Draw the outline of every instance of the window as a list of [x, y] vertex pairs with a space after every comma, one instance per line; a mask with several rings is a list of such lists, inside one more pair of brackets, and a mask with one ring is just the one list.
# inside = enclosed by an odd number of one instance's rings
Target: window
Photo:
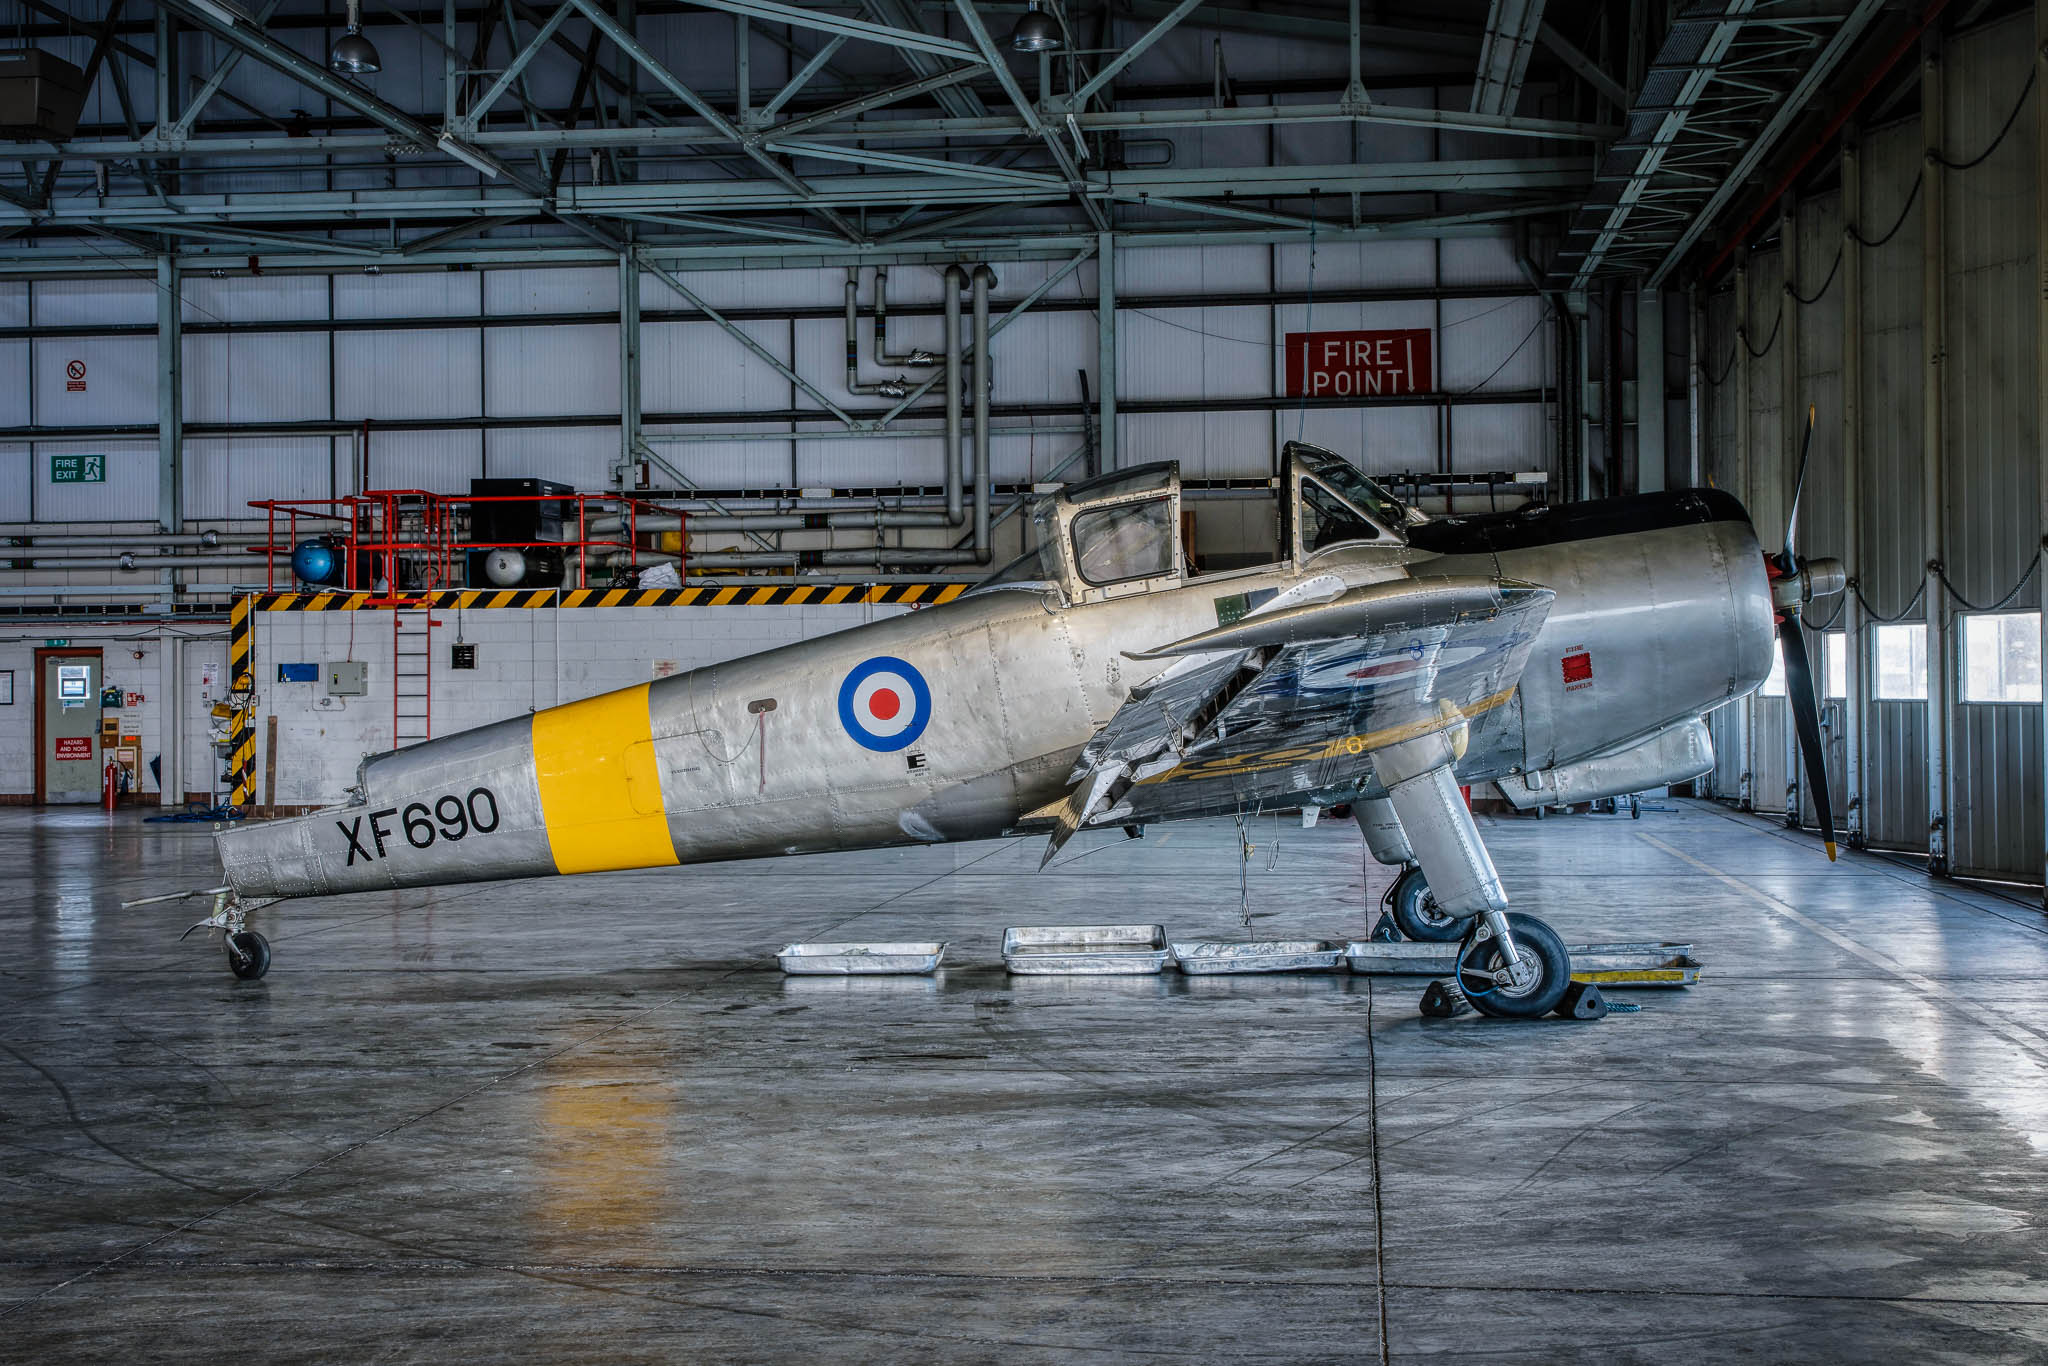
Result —
[[[1823, 699], [1845, 698], [1847, 694], [1846, 665], [1846, 633], [1837, 631], [1822, 633], [1822, 649], [1825, 680]], [[1788, 696], [1782, 646], [1774, 650], [1771, 669], [1759, 691], [1760, 696], [1783, 697]]]
[[1073, 519], [1072, 534], [1076, 563], [1080, 576], [1090, 584], [1101, 585], [1174, 573], [1177, 538], [1170, 499], [1156, 499], [1143, 502], [1122, 504], [1080, 513]]
[[1312, 479], [1303, 479], [1301, 484], [1302, 496], [1302, 544], [1304, 551], [1311, 553], [1337, 544], [1380, 539], [1380, 531], [1349, 507], [1337, 496]]
[[1876, 625], [1873, 631], [1873, 698], [1881, 700], [1925, 700], [1927, 696], [1926, 627], [1920, 623]]
[[1961, 616], [1962, 701], [1968, 703], [2016, 702], [2039, 703], [2042, 697], [2041, 619], [2039, 613], [1987, 613]]

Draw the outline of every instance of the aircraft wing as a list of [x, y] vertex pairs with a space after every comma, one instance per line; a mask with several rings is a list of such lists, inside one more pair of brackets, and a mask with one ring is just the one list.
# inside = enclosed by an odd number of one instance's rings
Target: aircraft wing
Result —
[[1549, 589], [1510, 580], [1462, 576], [1398, 579], [1286, 605], [1278, 600], [1240, 621], [1129, 657], [1176, 660], [1161, 676], [1136, 689], [1083, 750], [1045, 856], [1047, 862], [1076, 830], [1299, 804], [1304, 794], [1353, 787], [1371, 776], [1370, 757], [1376, 749], [1477, 720], [1509, 701], [1555, 594]]

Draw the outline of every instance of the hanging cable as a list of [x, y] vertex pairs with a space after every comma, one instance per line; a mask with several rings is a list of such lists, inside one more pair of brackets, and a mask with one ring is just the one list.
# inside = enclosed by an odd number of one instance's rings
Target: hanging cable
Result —
[[1839, 245], [1833, 261], [1824, 281], [1812, 296], [1803, 296], [1798, 293], [1796, 286], [1788, 286], [1788, 291], [1793, 299], [1802, 306], [1810, 306], [1816, 303], [1827, 293], [1838, 273], [1843, 260], [1843, 250]]
[[1740, 345], [1739, 340], [1736, 345], [1732, 345], [1729, 354], [1728, 359], [1721, 368], [1720, 374], [1716, 376], [1709, 373], [1706, 380], [1709, 387], [1718, 387], [1725, 381], [1732, 370], [1737, 358], [1738, 353], [1736, 347]]
[[1879, 624], [1892, 624], [1903, 620], [1917, 609], [1925, 593], [1925, 580], [1924, 575], [1911, 599], [1897, 614], [1887, 615], [1877, 611], [1863, 594], [1859, 581], [1851, 580], [1850, 588], [1869, 621]]
[[1951, 160], [1939, 150], [1930, 151], [1929, 155], [1934, 162], [1947, 169], [1958, 171], [1967, 171], [1984, 162], [1997, 150], [2014, 126], [2036, 82], [2037, 66], [2030, 62], [2028, 76], [2010, 113], [1989, 146], [1976, 157], [1961, 161]]
[[1770, 331], [1760, 349], [1749, 347], [1747, 328], [1738, 331], [1738, 339], [1745, 350], [1755, 359], [1763, 359], [1773, 347], [1782, 325], [1785, 311], [1781, 301], [1781, 307]]
[[1936, 566], [1936, 577], [1953, 600], [1968, 612], [1995, 612], [2004, 608], [2020, 595], [2039, 568], [2041, 556], [2037, 555], [2030, 558], [2027, 568], [2011, 590], [1992, 604], [1980, 606], [1971, 602], [1957, 590], [1947, 576], [1945, 566]]
[[1882, 235], [1874, 239], [1865, 238], [1857, 227], [1852, 224], [1848, 229], [1849, 236], [1864, 248], [1875, 248], [1883, 246], [1895, 237], [1907, 220], [1922, 187], [1924, 176], [1917, 174], [1892, 226]]

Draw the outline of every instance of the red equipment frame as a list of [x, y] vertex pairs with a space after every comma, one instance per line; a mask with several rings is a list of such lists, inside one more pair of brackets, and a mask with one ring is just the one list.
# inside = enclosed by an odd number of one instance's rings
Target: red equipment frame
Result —
[[[296, 583], [290, 560], [301, 539], [301, 518], [316, 524], [304, 530], [336, 536], [334, 523], [340, 525], [338, 552], [344, 557], [341, 591], [373, 590], [378, 579], [388, 586], [370, 605], [412, 605], [422, 593], [463, 586], [455, 562], [475, 549], [552, 549], [574, 558], [573, 575], [565, 578], [565, 587], [588, 588], [588, 552], [595, 547], [637, 552], [637, 516], [642, 500], [620, 494], [444, 495], [416, 489], [386, 489], [326, 500], [254, 500], [250, 505], [267, 513], [266, 586], [276, 592], [279, 567], [284, 568], [285, 588]], [[576, 503], [576, 538], [558, 541], [478, 541], [458, 538], [457, 510], [485, 503], [568, 503]], [[589, 536], [594, 503], [624, 522], [623, 538]], [[425, 586], [400, 590], [395, 570], [401, 561], [425, 565]], [[678, 574], [686, 569], [687, 517], [682, 510], [657, 504], [655, 511], [678, 518]], [[357, 582], [365, 554], [369, 555], [370, 584]], [[286, 539], [278, 541], [279, 517], [285, 518]]]

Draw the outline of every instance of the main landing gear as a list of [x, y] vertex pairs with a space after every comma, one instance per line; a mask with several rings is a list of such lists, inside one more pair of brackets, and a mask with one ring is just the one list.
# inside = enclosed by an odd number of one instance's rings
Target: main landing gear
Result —
[[1404, 866], [1388, 897], [1389, 918], [1404, 938], [1461, 944], [1455, 981], [1465, 997], [1480, 1013], [1504, 1018], [1538, 1018], [1555, 1009], [1571, 986], [1570, 956], [1558, 934], [1538, 918], [1508, 911], [1505, 892], [1455, 780], [1452, 766], [1464, 751], [1461, 726], [1382, 749], [1374, 754], [1375, 768], [1388, 796], [1357, 803], [1354, 811], [1374, 860]]

